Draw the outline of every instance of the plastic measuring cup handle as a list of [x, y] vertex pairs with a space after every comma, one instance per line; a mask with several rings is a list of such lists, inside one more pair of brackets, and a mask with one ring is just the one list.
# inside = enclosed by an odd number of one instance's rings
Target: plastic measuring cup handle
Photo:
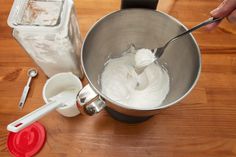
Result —
[[47, 104], [46, 104], [30, 113], [19, 119], [11, 123], [7, 126], [7, 130], [13, 132], [18, 132], [22, 130], [23, 129], [36, 121], [45, 115], [54, 110], [58, 107], [62, 105], [60, 102], [54, 101]]

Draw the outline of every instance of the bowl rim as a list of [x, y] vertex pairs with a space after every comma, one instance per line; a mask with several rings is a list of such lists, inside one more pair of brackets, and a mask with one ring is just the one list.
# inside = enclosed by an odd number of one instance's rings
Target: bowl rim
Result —
[[89, 78], [85, 69], [84, 64], [83, 57], [84, 47], [88, 37], [94, 28], [101, 22], [108, 17], [121, 12], [126, 11], [132, 10], [143, 11], [147, 11], [155, 13], [159, 13], [163, 15], [172, 20], [183, 27], [186, 30], [188, 30], [188, 28], [178, 20], [174, 17], [163, 12], [158, 10], [154, 10], [142, 8], [127, 8], [129, 9], [124, 9], [112, 12], [104, 16], [94, 23], [90, 28], [86, 34], [84, 41], [82, 45], [81, 52], [81, 65], [85, 75], [88, 81], [88, 84], [90, 84], [91, 88], [99, 95], [106, 100], [107, 100], [113, 104], [125, 109], [129, 110], [140, 111], [153, 111], [166, 108], [170, 106], [175, 105], [186, 97], [193, 89], [196, 85], [198, 80], [199, 80], [202, 66], [201, 53], [199, 46], [196, 40], [192, 34], [192, 33], [189, 34], [192, 40], [196, 47], [199, 61], [198, 66], [199, 64], [197, 75], [193, 83], [186, 93], [184, 93], [181, 97], [170, 103], [162, 106], [153, 107], [148, 109], [143, 109], [133, 107], [131, 108], [126, 105], [122, 104], [111, 99], [98, 90], [93, 84], [91, 80]]

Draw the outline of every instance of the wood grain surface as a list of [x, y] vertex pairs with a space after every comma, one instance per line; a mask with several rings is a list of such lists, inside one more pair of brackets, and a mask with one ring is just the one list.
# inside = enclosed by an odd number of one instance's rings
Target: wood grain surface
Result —
[[[218, 28], [211, 32], [207, 32], [203, 29], [197, 31], [193, 34], [200, 46], [202, 53], [202, 71], [200, 79], [197, 85], [190, 95], [177, 105], [161, 111], [162, 112], [147, 121], [139, 124], [128, 124], [122, 123], [113, 119], [104, 111], [97, 115], [92, 117], [80, 115], [74, 118], [65, 118], [59, 115], [56, 111], [41, 119], [40, 122], [45, 126], [47, 133], [47, 140], [42, 150], [35, 156], [42, 157], [114, 157], [127, 156], [134, 157], [138, 156], [143, 157], [149, 156], [164, 157], [236, 157], [236, 26], [231, 25], [224, 21]], [[10, 155], [6, 147], [7, 137], [8, 133], [6, 129], [7, 124], [32, 111], [44, 103], [41, 94], [43, 86], [47, 78], [38, 67], [39, 76], [33, 80], [30, 92], [24, 109], [20, 111], [17, 105], [21, 95], [24, 86], [27, 80], [27, 70], [31, 67], [37, 67], [28, 56], [12, 36], [12, 30], [7, 26], [6, 22], [13, 0], [0, 0], [0, 157], [6, 157]], [[211, 10], [217, 6], [220, 0], [161, 0], [158, 9], [164, 11], [180, 20], [189, 28], [208, 18]], [[111, 12], [119, 9], [120, 4], [120, 0], [75, 0], [82, 36], [84, 37], [86, 33], [93, 23], [103, 16]]]

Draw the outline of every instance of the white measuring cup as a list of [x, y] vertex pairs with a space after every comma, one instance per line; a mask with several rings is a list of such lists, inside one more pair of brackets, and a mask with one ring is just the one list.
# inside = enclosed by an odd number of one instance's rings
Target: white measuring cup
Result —
[[64, 116], [68, 117], [72, 117], [77, 115], [80, 113], [77, 107], [76, 102], [76, 97], [78, 93], [82, 88], [82, 84], [80, 80], [76, 76], [71, 73], [60, 73], [55, 75], [48, 80], [44, 86], [43, 91], [43, 97], [46, 104], [21, 118], [13, 122], [7, 126], [7, 130], [13, 132], [17, 132], [23, 129], [39, 119], [50, 112], [56, 109], [58, 112]]
[[[44, 86], [42, 94], [44, 99], [45, 103], [49, 103], [50, 101], [49, 99], [59, 93], [65, 90], [66, 89], [78, 89], [78, 93], [83, 88], [82, 84], [80, 80], [77, 76], [70, 72], [66, 72], [68, 73], [59, 73], [53, 76], [49, 79], [47, 81]], [[73, 104], [64, 106], [61, 106], [56, 109], [60, 114], [66, 117], [73, 117], [79, 114], [80, 112], [76, 104], [76, 97]]]

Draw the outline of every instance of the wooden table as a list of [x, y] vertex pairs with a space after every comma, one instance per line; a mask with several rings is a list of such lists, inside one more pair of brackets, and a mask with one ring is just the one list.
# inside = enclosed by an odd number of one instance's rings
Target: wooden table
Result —
[[[129, 156], [134, 157], [139, 156], [143, 157], [147, 156], [174, 157], [231, 157], [236, 156], [236, 27], [231, 25], [224, 21], [218, 28], [211, 32], [207, 32], [203, 29], [193, 33], [201, 48], [202, 54], [202, 71], [200, 79], [197, 85], [190, 95], [177, 105], [164, 110], [159, 114], [147, 121], [139, 124], [128, 124], [122, 123], [111, 118], [105, 111], [95, 116], [78, 116], [74, 118], [65, 118], [54, 112], [40, 120], [47, 130], [47, 140], [42, 150], [37, 156], [58, 157], [72, 156], [81, 157], [85, 156], [90, 157], [94, 156], [99, 157]], [[0, 157], [10, 156], [6, 147], [7, 135], [6, 125], [13, 121], [35, 109], [44, 103], [41, 94], [43, 86], [47, 78], [39, 69], [39, 76], [34, 80], [24, 109], [20, 111], [17, 106], [22, 91], [27, 79], [26, 73], [28, 68], [36, 66], [12, 36], [12, 30], [7, 26], [6, 21], [13, 0], [1, 0], [0, 5], [0, 118]], [[159, 7], [160, 10], [164, 11], [182, 21], [187, 27], [191, 27], [209, 17], [209, 11], [216, 7], [219, 1], [215, 0], [180, 0], [176, 1], [172, 0], [161, 0]], [[77, 0], [76, 4], [82, 36], [84, 37], [86, 33], [93, 23], [106, 14], [119, 9], [120, 4], [120, 0]]]

